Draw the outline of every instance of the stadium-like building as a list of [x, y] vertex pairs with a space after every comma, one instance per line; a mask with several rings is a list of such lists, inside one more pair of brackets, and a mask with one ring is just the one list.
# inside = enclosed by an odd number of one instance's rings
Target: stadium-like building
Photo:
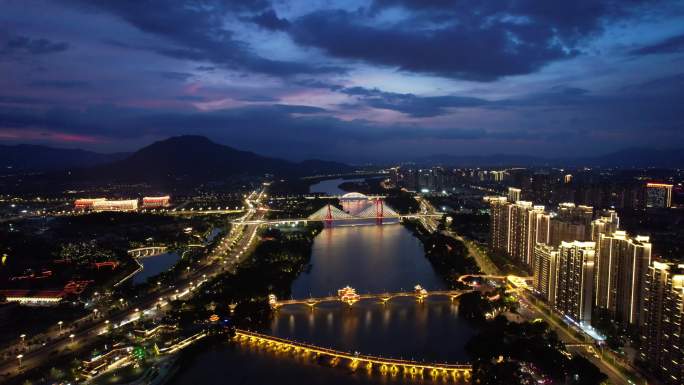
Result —
[[168, 207], [170, 204], [170, 196], [166, 196], [154, 197], [143, 197], [142, 204], [142, 209], [151, 209]]

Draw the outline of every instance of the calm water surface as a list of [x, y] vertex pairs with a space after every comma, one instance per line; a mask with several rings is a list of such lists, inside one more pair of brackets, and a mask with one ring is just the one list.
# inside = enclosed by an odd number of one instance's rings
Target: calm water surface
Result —
[[[463, 362], [469, 360], [463, 347], [475, 331], [458, 315], [456, 303], [445, 297], [430, 297], [423, 304], [410, 297], [392, 299], [386, 306], [376, 300], [364, 300], [351, 307], [334, 302], [319, 305], [313, 311], [304, 305], [285, 306], [277, 311], [268, 332], [277, 336], [351, 352], [424, 361]], [[442, 289], [446, 286], [436, 274], [425, 257], [421, 243], [401, 224], [380, 226], [360, 226], [325, 229], [314, 241], [310, 270], [302, 274], [292, 285], [292, 297], [326, 296], [347, 284], [355, 287], [359, 293], [410, 290], [418, 283], [429, 290]], [[181, 369], [172, 384], [204, 383], [208, 384], [367, 384], [434, 383], [428, 378], [419, 380], [401, 377], [386, 377], [361, 371], [355, 373], [345, 368], [332, 368], [285, 354], [278, 354], [243, 345], [226, 344], [201, 353], [190, 363]]]
[[324, 180], [310, 186], [309, 191], [312, 193], [324, 193], [330, 195], [342, 195], [348, 192], [339, 188], [339, 185], [345, 182], [360, 182], [365, 180], [363, 179], [345, 179], [339, 178], [337, 179], [332, 179]]
[[143, 270], [134, 275], [132, 279], [133, 284], [137, 284], [144, 283], [149, 278], [157, 275], [173, 267], [180, 258], [178, 254], [174, 252], [171, 252], [158, 255], [142, 258], [138, 260], [143, 266]]

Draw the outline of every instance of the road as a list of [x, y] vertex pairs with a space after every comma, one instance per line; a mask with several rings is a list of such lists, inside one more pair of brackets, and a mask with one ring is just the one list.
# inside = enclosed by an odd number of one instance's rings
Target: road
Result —
[[[498, 276], [502, 274], [496, 266], [489, 258], [484, 251], [480, 250], [473, 242], [466, 240], [454, 231], [449, 229], [442, 231], [442, 234], [452, 237], [465, 245], [469, 253], [475, 260], [479, 268], [484, 274], [489, 275]], [[441, 214], [429, 201], [420, 196], [416, 197], [420, 205], [420, 212], [427, 214]], [[421, 218], [421, 222], [425, 228], [432, 232], [437, 230], [439, 222], [439, 218], [433, 217]]]
[[[206, 259], [205, 264], [196, 269], [184, 278], [179, 280], [173, 285], [160, 291], [146, 295], [133, 304], [127, 309], [114, 314], [107, 319], [99, 319], [97, 322], [82, 326], [76, 330], [72, 330], [70, 335], [66, 333], [52, 341], [43, 347], [23, 355], [20, 368], [18, 358], [13, 358], [0, 363], [0, 378], [7, 378], [17, 374], [22, 370], [26, 370], [43, 365], [50, 359], [62, 353], [67, 349], [72, 350], [89, 343], [94, 338], [106, 331], [110, 325], [121, 325], [135, 320], [145, 313], [160, 311], [168, 304], [168, 299], [175, 297], [181, 298], [187, 295], [191, 295], [194, 290], [207, 280], [226, 271], [232, 271], [242, 259], [256, 238], [258, 225], [238, 225], [232, 227], [230, 232], [222, 239], [216, 249]], [[243, 217], [245, 219], [262, 219], [265, 211], [259, 211], [253, 202], [257, 204], [263, 196], [264, 192], [254, 192], [246, 199], [247, 211]]]
[[[538, 301], [529, 298], [531, 294], [522, 290], [519, 297], [522, 302], [536, 313], [539, 317], [544, 319], [558, 335], [561, 340], [566, 344], [579, 344], [583, 345], [588, 342], [579, 339], [570, 329], [568, 325], [558, 321], [553, 317], [549, 317], [545, 314], [552, 311], [544, 304], [539, 305]], [[582, 346], [578, 346], [567, 349], [586, 358], [599, 368], [603, 373], [607, 375], [610, 382], [615, 385], [632, 385], [634, 383], [612, 364], [605, 360], [601, 356], [597, 357]], [[647, 383], [634, 372], [633, 376], [638, 379], [637, 384], [643, 384]]]

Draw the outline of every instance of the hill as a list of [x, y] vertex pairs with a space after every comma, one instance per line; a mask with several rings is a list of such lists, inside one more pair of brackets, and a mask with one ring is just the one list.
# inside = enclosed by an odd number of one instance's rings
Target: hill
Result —
[[340, 163], [315, 160], [309, 160], [298, 163], [259, 155], [252, 152], [238, 150], [228, 146], [218, 144], [203, 136], [179, 136], [156, 142], [143, 148], [124, 159], [84, 171], [90, 176], [101, 176], [124, 181], [159, 181], [180, 180], [202, 182], [244, 176], [262, 176], [268, 174], [279, 176], [302, 176], [323, 173], [335, 173], [352, 171], [351, 167]]
[[5, 174], [52, 171], [77, 167], [81, 168], [86, 167], [90, 167], [107, 163], [122, 159], [129, 154], [124, 153], [108, 154], [104, 154], [77, 149], [64, 149], [38, 145], [18, 144], [20, 145], [0, 145], [0, 173]]

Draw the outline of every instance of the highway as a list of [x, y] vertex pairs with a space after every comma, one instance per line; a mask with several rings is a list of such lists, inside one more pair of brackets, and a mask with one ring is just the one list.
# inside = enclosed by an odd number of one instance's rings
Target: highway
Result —
[[[106, 332], [110, 325], [122, 325], [138, 319], [143, 313], [148, 314], [163, 310], [168, 304], [168, 300], [175, 297], [182, 298], [187, 295], [191, 295], [202, 283], [226, 271], [232, 271], [255, 241], [258, 228], [256, 225], [234, 225], [231, 230], [219, 243], [216, 249], [206, 259], [205, 263], [185, 277], [179, 280], [172, 286], [144, 296], [126, 309], [112, 315], [107, 319], [99, 318], [97, 322], [84, 325], [61, 336], [55, 335], [55, 331], [48, 332], [56, 338], [45, 346], [24, 354], [19, 368], [19, 358], [12, 358], [0, 363], [0, 378], [6, 378], [19, 374], [21, 370], [28, 370], [42, 365], [50, 359], [64, 353], [66, 349], [73, 350], [90, 343], [93, 338]], [[247, 212], [242, 216], [245, 220], [263, 218], [264, 212], [256, 209], [263, 195], [264, 191], [254, 192], [246, 198]]]

